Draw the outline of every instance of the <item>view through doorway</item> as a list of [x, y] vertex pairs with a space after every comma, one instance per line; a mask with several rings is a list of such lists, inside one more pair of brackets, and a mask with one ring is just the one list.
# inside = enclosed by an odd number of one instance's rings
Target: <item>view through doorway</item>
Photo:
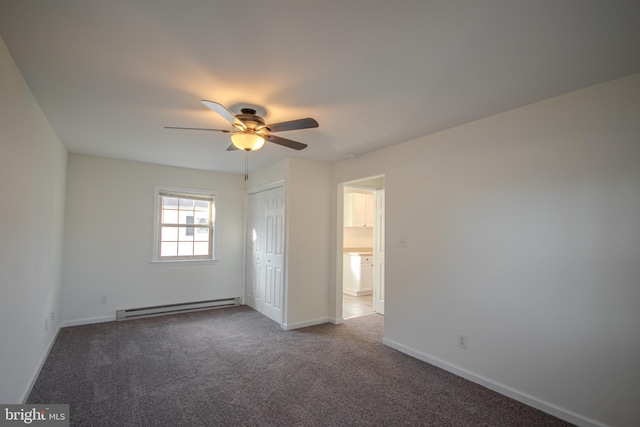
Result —
[[373, 313], [375, 312], [373, 308], [373, 294], [359, 296], [355, 296], [343, 293], [343, 319], [348, 319], [353, 317], [357, 317]]
[[343, 227], [343, 243], [342, 318], [345, 319], [375, 313], [384, 314], [384, 176], [379, 176], [345, 183], [342, 196], [344, 197], [343, 212], [344, 216]]

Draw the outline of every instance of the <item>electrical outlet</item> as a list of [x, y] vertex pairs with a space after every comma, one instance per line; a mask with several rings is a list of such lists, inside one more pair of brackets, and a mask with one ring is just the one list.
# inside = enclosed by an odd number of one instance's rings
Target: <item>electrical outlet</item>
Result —
[[51, 321], [54, 321], [55, 317], [55, 311], [51, 311]]
[[107, 295], [101, 295], [100, 298], [100, 303], [103, 304], [107, 304], [108, 300], [108, 299]]
[[468, 338], [466, 335], [458, 334], [458, 347], [465, 349], [467, 349], [468, 339]]
[[396, 243], [397, 247], [406, 248], [407, 246], [407, 242], [406, 237], [398, 237], [397, 241]]

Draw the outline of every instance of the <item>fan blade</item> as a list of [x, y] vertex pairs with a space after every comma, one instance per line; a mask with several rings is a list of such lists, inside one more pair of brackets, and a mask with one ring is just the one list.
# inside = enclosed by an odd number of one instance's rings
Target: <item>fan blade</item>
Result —
[[246, 126], [243, 122], [236, 118], [234, 114], [221, 104], [211, 101], [205, 100], [200, 101], [206, 106], [218, 114], [226, 120], [235, 127], [238, 125], [245, 130]]
[[266, 127], [270, 129], [271, 132], [277, 132], [293, 130], [299, 129], [314, 128], [319, 126], [318, 122], [312, 118], [306, 118], [284, 122], [266, 125]]
[[230, 146], [225, 150], [228, 151], [234, 151], [239, 150], [234, 144], [230, 144]]
[[200, 128], [180, 127], [165, 126], [164, 128], [166, 129], [179, 130], [187, 130], [208, 131], [215, 131], [227, 133], [232, 133], [232, 131], [228, 130], [216, 129]]
[[267, 141], [283, 146], [297, 150], [301, 150], [307, 147], [307, 144], [305, 144], [273, 135], [269, 135], [265, 137]]

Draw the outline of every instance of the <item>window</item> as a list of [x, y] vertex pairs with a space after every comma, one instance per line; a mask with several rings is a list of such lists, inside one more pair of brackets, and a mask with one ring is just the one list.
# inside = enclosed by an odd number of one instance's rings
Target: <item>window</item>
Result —
[[157, 189], [157, 205], [156, 230], [155, 261], [214, 260], [215, 201], [214, 194], [186, 191], [173, 191]]

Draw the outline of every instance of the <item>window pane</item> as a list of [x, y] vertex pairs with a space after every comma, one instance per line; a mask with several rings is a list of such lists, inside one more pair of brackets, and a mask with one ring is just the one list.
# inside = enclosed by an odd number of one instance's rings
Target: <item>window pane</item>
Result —
[[189, 199], [184, 199], [180, 198], [179, 201], [179, 205], [180, 209], [186, 209], [184, 208], [192, 209], [194, 205], [194, 201]]
[[174, 242], [178, 240], [178, 229], [175, 227], [162, 227], [161, 230], [161, 240], [162, 242], [169, 241], [174, 241]]
[[179, 219], [179, 224], [193, 224], [193, 218], [194, 216], [192, 211], [190, 210], [180, 210], [178, 211]]
[[179, 242], [178, 245], [178, 256], [192, 256], [193, 254], [193, 243], [189, 242], [185, 243], [183, 242]]
[[193, 227], [179, 227], [179, 235], [178, 240], [181, 242], [192, 242], [194, 238]]
[[195, 223], [198, 224], [208, 224], [209, 220], [208, 211], [206, 212], [194, 211], [195, 217]]
[[178, 199], [173, 197], [164, 197], [163, 195], [162, 200], [162, 205], [163, 209], [177, 209], [178, 205]]
[[194, 255], [208, 255], [209, 253], [209, 246], [208, 242], [195, 242], [194, 245]]
[[202, 211], [208, 211], [209, 209], [209, 202], [205, 201], [195, 201], [195, 210]]
[[177, 243], [175, 242], [162, 242], [160, 248], [160, 257], [176, 256], [177, 254]]
[[162, 223], [169, 224], [177, 224], [178, 216], [178, 211], [174, 210], [167, 210], [163, 209], [162, 212]]
[[200, 227], [202, 228], [197, 228], [194, 237], [194, 241], [207, 242], [209, 241], [209, 228], [208, 228]]

